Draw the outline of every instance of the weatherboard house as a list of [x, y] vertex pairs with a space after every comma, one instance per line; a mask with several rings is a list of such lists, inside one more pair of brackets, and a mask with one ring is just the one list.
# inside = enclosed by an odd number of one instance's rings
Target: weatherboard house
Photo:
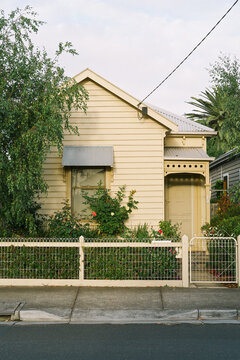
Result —
[[139, 201], [138, 208], [130, 216], [127, 225], [133, 227], [145, 223], [156, 228], [160, 220], [170, 220], [174, 223], [181, 223], [181, 231], [191, 237], [200, 235], [201, 226], [210, 219], [210, 196], [209, 163], [212, 159], [206, 154], [206, 139], [215, 134], [212, 129], [153, 106], [141, 105], [147, 108], [144, 116], [138, 107], [139, 101], [87, 68], [75, 77], [76, 81], [85, 87], [89, 94], [87, 114], [82, 111], [71, 112], [70, 124], [78, 127], [80, 135], [65, 133], [64, 142], [63, 156], [59, 157], [57, 150], [52, 148], [44, 165], [44, 174], [49, 187], [47, 196], [41, 198], [42, 207], [41, 212], [48, 215], [52, 214], [63, 207], [62, 202], [68, 198], [74, 215], [80, 215], [84, 207], [81, 192], [82, 188], [92, 193], [100, 182], [113, 193], [117, 191], [119, 186], [126, 185], [126, 195], [131, 190], [136, 189], [135, 199]]

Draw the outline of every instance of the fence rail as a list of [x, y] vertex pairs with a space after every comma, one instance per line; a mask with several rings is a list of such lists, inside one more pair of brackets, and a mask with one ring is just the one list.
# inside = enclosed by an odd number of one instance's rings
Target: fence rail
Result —
[[[213, 283], [234, 282], [240, 284], [240, 268], [239, 264], [240, 252], [240, 235], [237, 241], [232, 238], [192, 238], [189, 244], [185, 234], [180, 241], [158, 241], [150, 239], [139, 240], [131, 239], [108, 239], [104, 242], [100, 239], [85, 239], [81, 237], [77, 239], [20, 239], [0, 238], [0, 286], [38, 286], [42, 285], [65, 286], [150, 286], [167, 286], [189, 287], [189, 278], [191, 283], [206, 282]], [[190, 263], [190, 271], [187, 270]]]
[[188, 251], [188, 239], [183, 237], [182, 242], [160, 241], [145, 240], [141, 242], [132, 240], [126, 241], [117, 241], [105, 242], [87, 239], [80, 237], [78, 242], [68, 239], [59, 241], [47, 239], [47, 241], [27, 239], [23, 241], [12, 239], [0, 239], [0, 285], [66, 285], [89, 286], [162, 286], [166, 285], [173, 286], [188, 286], [188, 261], [186, 255]]

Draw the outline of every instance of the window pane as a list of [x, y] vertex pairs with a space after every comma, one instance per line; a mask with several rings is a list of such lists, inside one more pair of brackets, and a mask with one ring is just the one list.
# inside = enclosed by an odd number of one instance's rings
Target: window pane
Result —
[[72, 169], [72, 188], [78, 187], [93, 186], [98, 186], [98, 185], [100, 181], [103, 187], [104, 185], [104, 176], [105, 170], [103, 169]]
[[[91, 216], [91, 210], [88, 205], [82, 203], [86, 200], [83, 199], [81, 189], [73, 189], [72, 194], [72, 211], [73, 215], [79, 217], [79, 216], [84, 217], [89, 217], [90, 214]], [[94, 190], [87, 190], [87, 193], [91, 196], [96, 191]]]
[[[86, 189], [86, 191], [89, 195], [93, 195], [97, 188], [99, 183], [101, 182], [102, 186], [105, 186], [105, 169], [99, 168], [91, 169], [76, 168], [72, 168], [72, 212], [74, 216], [85, 218], [89, 217], [91, 215], [91, 211], [87, 204], [83, 204], [84, 200], [82, 196], [82, 189]], [[91, 186], [91, 189], [87, 188]]]

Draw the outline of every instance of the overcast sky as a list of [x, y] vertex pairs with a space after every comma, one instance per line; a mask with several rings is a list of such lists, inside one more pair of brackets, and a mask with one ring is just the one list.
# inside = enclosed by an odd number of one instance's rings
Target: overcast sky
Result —
[[[106, 79], [137, 98], [141, 100], [173, 69], [202, 38], [234, 2], [233, 0], [102, 0], [1, 0], [0, 7], [7, 13], [17, 7], [22, 8], [30, 4], [38, 14], [40, 19], [46, 22], [38, 34], [35, 42], [40, 46], [45, 46], [49, 54], [53, 54], [59, 41], [71, 41], [79, 53], [79, 56], [64, 55], [61, 62], [69, 76], [73, 76], [88, 67]], [[193, 54], [178, 71], [149, 98], [148, 102], [180, 115], [193, 109], [186, 102], [193, 96], [198, 96], [209, 84], [209, 77], [207, 68], [218, 59], [220, 52], [240, 58], [240, 1], [208, 38]]]

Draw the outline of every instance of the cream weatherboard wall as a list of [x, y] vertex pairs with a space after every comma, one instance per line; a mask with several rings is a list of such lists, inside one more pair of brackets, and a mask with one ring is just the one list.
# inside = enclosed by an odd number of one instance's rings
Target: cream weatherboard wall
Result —
[[185, 134], [173, 135], [171, 134], [166, 136], [165, 141], [165, 146], [168, 147], [186, 147], [186, 148], [190, 147], [194, 147], [201, 148], [206, 151], [207, 150], [206, 148], [207, 144], [206, 137], [202, 135], [192, 134]]
[[[80, 111], [72, 113], [70, 123], [79, 127], [80, 136], [72, 134], [65, 134], [64, 141], [64, 146], [114, 146], [114, 162], [112, 170], [108, 172], [107, 185], [113, 193], [118, 190], [119, 186], [126, 185], [126, 195], [131, 190], [136, 189], [135, 199], [139, 201], [138, 209], [133, 211], [128, 222], [127, 226], [135, 226], [140, 223], [146, 223], [157, 227], [159, 220], [164, 219], [164, 137], [168, 129], [150, 117], [139, 119], [136, 108], [99, 84], [87, 78], [82, 83], [89, 93], [87, 114]], [[70, 170], [62, 166], [62, 159], [58, 155], [56, 149], [51, 150], [44, 165], [44, 174], [49, 187], [48, 196], [41, 199], [42, 205], [41, 214], [52, 214], [62, 208], [62, 203], [67, 197], [71, 202], [71, 191], [70, 187], [71, 177]]]

